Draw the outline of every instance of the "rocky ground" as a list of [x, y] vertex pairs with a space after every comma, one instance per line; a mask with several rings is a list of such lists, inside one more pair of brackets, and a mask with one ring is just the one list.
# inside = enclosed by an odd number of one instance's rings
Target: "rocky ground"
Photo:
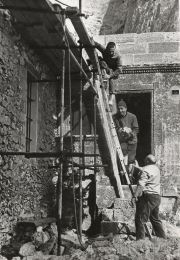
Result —
[[[82, 242], [83, 248], [79, 243], [75, 230], [66, 230], [62, 236], [63, 245], [61, 249], [62, 256], [57, 256], [57, 248], [54, 247], [55, 243], [54, 235], [48, 238], [47, 228], [42, 234], [39, 230], [33, 235], [34, 239], [30, 242], [23, 244], [18, 251], [14, 249], [14, 254], [9, 254], [13, 244], [6, 249], [9, 251], [2, 251], [4, 256], [0, 255], [0, 260], [65, 260], [70, 259], [75, 260], [86, 260], [90, 259], [95, 260], [180, 260], [180, 227], [176, 226], [164, 221], [164, 224], [168, 238], [166, 240], [155, 237], [150, 241], [148, 237], [146, 239], [137, 241], [135, 239], [134, 233], [128, 234], [126, 232], [114, 235], [111, 233], [106, 236], [100, 234], [95, 237], [88, 238], [84, 234], [83, 237]], [[14, 242], [16, 246], [17, 250], [17, 243]]]

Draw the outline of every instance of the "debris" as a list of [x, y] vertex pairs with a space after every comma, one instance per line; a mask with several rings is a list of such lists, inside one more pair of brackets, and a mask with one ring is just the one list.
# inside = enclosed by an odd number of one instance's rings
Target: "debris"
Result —
[[29, 242], [25, 244], [20, 248], [19, 254], [22, 256], [31, 256], [35, 255], [36, 251], [35, 245], [31, 242]]

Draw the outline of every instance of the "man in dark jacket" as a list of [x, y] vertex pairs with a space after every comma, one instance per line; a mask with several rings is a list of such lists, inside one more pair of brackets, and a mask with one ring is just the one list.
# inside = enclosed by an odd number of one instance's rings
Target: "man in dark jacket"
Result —
[[159, 207], [161, 202], [160, 189], [160, 171], [157, 165], [156, 164], [156, 157], [151, 154], [149, 154], [145, 159], [145, 167], [142, 167], [142, 172], [139, 179], [136, 191], [135, 192], [135, 198], [132, 200], [136, 200], [136, 213], [135, 218], [136, 234], [136, 238], [137, 240], [146, 238], [145, 237], [145, 231], [144, 224], [150, 219], [153, 229], [154, 232], [157, 237], [166, 238], [166, 237], [162, 224], [161, 220], [159, 218]]
[[[102, 59], [100, 59], [100, 67], [105, 70], [109, 78], [109, 94], [112, 95], [114, 91], [114, 80], [118, 79], [119, 74], [122, 72], [122, 61], [121, 57], [117, 51], [116, 48], [116, 44], [113, 42], [109, 42], [106, 47], [96, 42], [95, 41], [95, 46], [102, 54]], [[110, 101], [112, 98], [112, 96], [110, 96]]]
[[137, 135], [139, 131], [139, 128], [137, 119], [135, 115], [127, 111], [127, 106], [124, 100], [120, 100], [118, 103], [118, 111], [113, 117], [118, 136], [121, 145], [122, 151], [124, 156], [128, 156], [128, 163], [129, 165], [134, 163], [135, 161], [137, 145]]

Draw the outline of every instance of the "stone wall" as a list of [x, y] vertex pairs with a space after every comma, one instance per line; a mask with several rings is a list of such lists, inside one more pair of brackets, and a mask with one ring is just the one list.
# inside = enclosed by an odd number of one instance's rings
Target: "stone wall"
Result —
[[[141, 91], [150, 91], [152, 94], [152, 99], [151, 103], [152, 109], [151, 115], [152, 125], [152, 152], [154, 151], [157, 157], [162, 170], [163, 177], [161, 182], [166, 186], [180, 188], [178, 184], [180, 180], [180, 167], [179, 163], [180, 159], [180, 94], [180, 89], [179, 85], [180, 81], [180, 77], [179, 73], [172, 72], [158, 72], [154, 73], [146, 71], [143, 67], [146, 68], [166, 66], [170, 68], [180, 63], [180, 53], [179, 49], [180, 43], [180, 37], [179, 33], [148, 33], [146, 34], [133, 34], [115, 35], [107, 36], [106, 41], [115, 41], [118, 49], [121, 54], [123, 63], [125, 67], [134, 66], [142, 68], [141, 73], [128, 74], [121, 74], [116, 84], [115, 93], [118, 95], [124, 92], [128, 93], [141, 93]], [[103, 44], [105, 39], [102, 35], [95, 38]], [[177, 91], [177, 96], [172, 94]]]
[[105, 45], [110, 41], [115, 41], [118, 50], [122, 57], [123, 65], [143, 65], [147, 64], [151, 65], [158, 64], [169, 64], [180, 63], [180, 50], [179, 52], [180, 44], [180, 33], [178, 32], [175, 33], [171, 32], [168, 33], [164, 32], [156, 32], [152, 33], [144, 33], [138, 34], [134, 33], [130, 34], [122, 34], [101, 36], [94, 36], [95, 40], [104, 45]]
[[[0, 15], [0, 110], [1, 114], [0, 119], [0, 151], [25, 151], [26, 138], [26, 113], [27, 91], [27, 71], [32, 72], [43, 78], [50, 78], [51, 74], [48, 68], [38, 56], [24, 44], [20, 36], [13, 28], [10, 22], [10, 18], [6, 12], [1, 12]], [[52, 203], [53, 191], [51, 181], [51, 171], [46, 168], [48, 161], [35, 159], [26, 159], [22, 156], [2, 156], [0, 159], [0, 224], [0, 240], [2, 244], [9, 238], [8, 236], [16, 222], [17, 218], [34, 217], [40, 217], [52, 213]], [[53, 128], [55, 128], [55, 122], [52, 115], [56, 113], [56, 87], [52, 84], [43, 84], [37, 85], [39, 94], [38, 99], [38, 109], [36, 117], [38, 118], [37, 137], [37, 151], [51, 151], [55, 149]]]

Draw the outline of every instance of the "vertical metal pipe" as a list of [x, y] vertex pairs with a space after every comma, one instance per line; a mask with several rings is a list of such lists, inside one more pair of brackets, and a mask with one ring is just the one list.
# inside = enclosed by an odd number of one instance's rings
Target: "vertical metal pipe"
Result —
[[79, 10], [81, 14], [82, 12], [82, 0], [79, 0]]
[[[61, 159], [60, 161], [60, 168], [58, 174], [57, 197], [58, 196], [57, 200], [58, 216], [57, 222], [58, 226], [58, 245], [57, 254], [60, 255], [61, 255], [61, 234], [62, 208], [62, 197], [63, 189], [62, 191], [63, 185], [63, 177], [62, 179], [63, 173], [63, 163]], [[60, 128], [60, 151], [63, 151], [63, 141], [64, 117], [64, 92], [65, 74], [65, 49], [63, 49], [62, 52], [62, 62], [61, 81], [61, 103], [60, 105], [61, 109]], [[63, 22], [63, 26], [65, 26], [65, 15], [63, 15], [62, 18]], [[63, 41], [65, 41], [65, 37], [64, 35]]]
[[93, 188], [94, 192], [93, 209], [93, 221], [95, 221], [96, 215], [96, 178], [97, 166], [96, 168], [97, 160], [96, 156], [97, 144], [97, 139], [96, 124], [97, 126], [96, 117], [97, 112], [96, 109], [97, 97], [95, 94], [93, 97], [94, 113], [93, 118], [94, 116], [94, 156], [95, 154], [94, 159], [94, 176], [93, 180], [94, 190]]
[[[80, 70], [80, 96], [79, 107], [80, 105], [79, 114], [79, 118], [80, 126], [79, 124], [80, 139], [79, 152], [82, 152], [83, 146], [83, 128], [82, 115], [83, 109], [82, 92], [83, 92], [82, 85], [82, 73]], [[82, 237], [82, 211], [83, 207], [82, 188], [82, 180], [83, 170], [81, 169], [79, 169], [79, 232], [80, 240]], [[82, 45], [80, 42], [80, 65], [82, 68]], [[79, 164], [81, 165], [83, 162], [82, 158], [79, 158]]]

